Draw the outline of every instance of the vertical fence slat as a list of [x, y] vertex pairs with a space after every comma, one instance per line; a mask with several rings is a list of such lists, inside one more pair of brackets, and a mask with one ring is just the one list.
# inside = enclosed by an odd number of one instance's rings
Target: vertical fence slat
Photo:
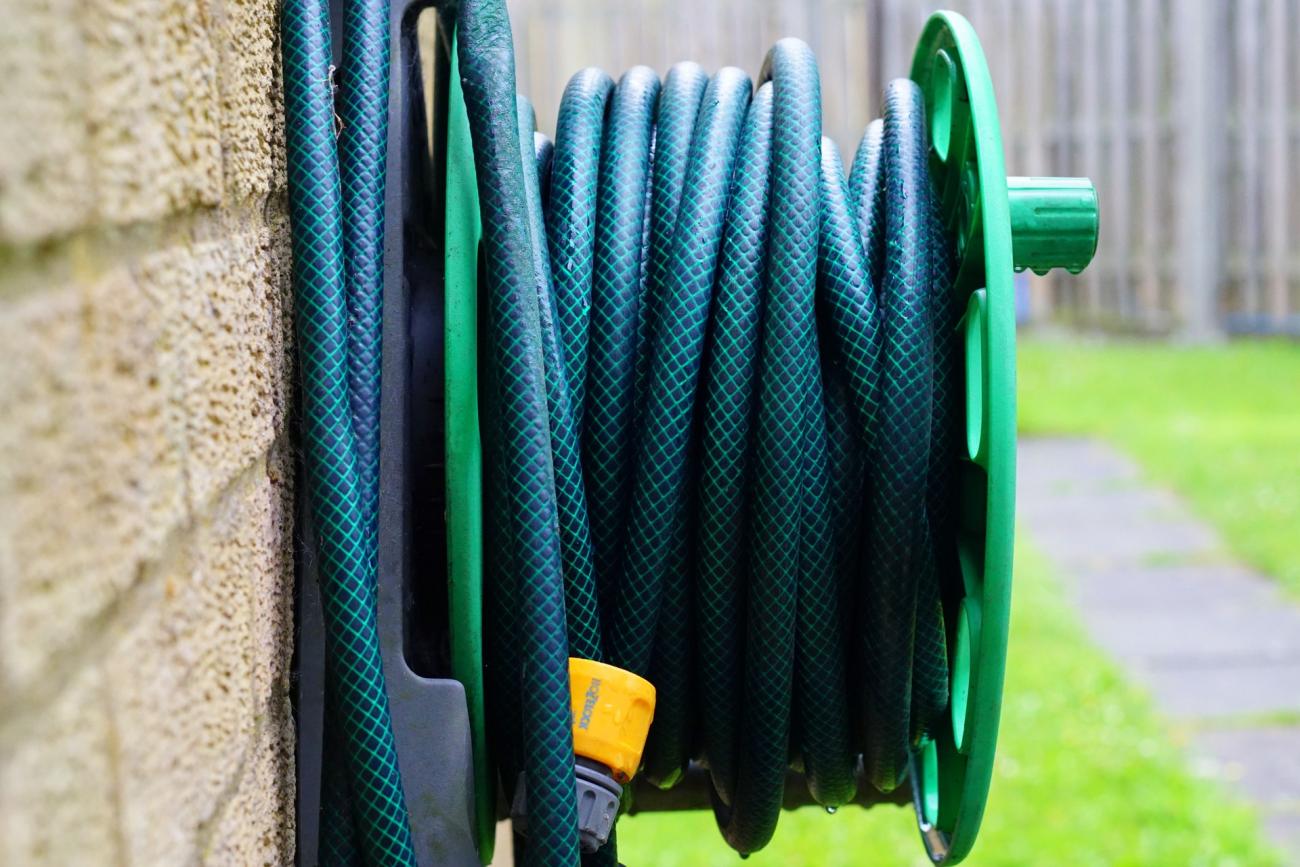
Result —
[[883, 6], [880, 62], [881, 68], [880, 84], [882, 88], [887, 85], [889, 81], [903, 72], [903, 52], [901, 46], [904, 37], [903, 4], [896, 0], [879, 0]]
[[1113, 282], [1112, 307], [1122, 317], [1136, 319], [1139, 314], [1130, 292], [1129, 268], [1131, 183], [1129, 168], [1129, 97], [1131, 85], [1128, 64], [1128, 0], [1111, 0], [1107, 11], [1106, 56], [1105, 60], [1108, 78], [1107, 118], [1103, 132], [1108, 137], [1108, 175], [1111, 206], [1109, 213], [1113, 229], [1108, 250], [1112, 266], [1109, 276]]
[[[1024, 64], [1029, 74], [1023, 75], [1025, 124], [1024, 131], [1024, 160], [1022, 164], [1009, 167], [1010, 172], [1034, 175], [1047, 175], [1051, 164], [1047, 129], [1051, 122], [1050, 107], [1047, 97], [1047, 70], [1050, 34], [1046, 28], [1045, 4], [1031, 0], [1024, 7]], [[1053, 315], [1052, 276], [1040, 277], [1029, 272], [1031, 292], [1031, 315], [1047, 318]]]
[[1160, 193], [1167, 179], [1161, 158], [1159, 111], [1159, 55], [1154, 46], [1158, 45], [1162, 28], [1157, 0], [1141, 0], [1139, 11], [1138, 71], [1137, 75], [1139, 123], [1142, 167], [1141, 236], [1143, 240], [1139, 308], [1143, 317], [1151, 323], [1159, 314], [1161, 268], [1164, 248], [1158, 232]]
[[[1081, 126], [1081, 167], [1107, 194], [1100, 199], [1101, 218], [1104, 224], [1110, 225], [1109, 213], [1116, 194], [1114, 186], [1110, 183], [1100, 156], [1101, 144], [1101, 111], [1100, 72], [1103, 58], [1099, 43], [1099, 3], [1095, 1], [1076, 5], [1082, 18], [1080, 51], [1074, 61], [1080, 68], [1077, 73], [1080, 86], [1079, 111], [1075, 119]], [[1089, 319], [1096, 320], [1103, 315], [1101, 287], [1103, 272], [1109, 269], [1111, 247], [1101, 250], [1094, 265], [1083, 274], [1087, 296], [1086, 311]]]
[[1290, 191], [1289, 172], [1289, 140], [1288, 73], [1287, 62], [1290, 52], [1286, 0], [1267, 0], [1267, 24], [1268, 40], [1266, 84], [1267, 88], [1269, 201], [1266, 229], [1267, 261], [1269, 265], [1268, 304], [1260, 310], [1281, 321], [1289, 311], [1289, 255], [1288, 234]]
[[[1288, 133], [1287, 146], [1289, 155], [1300, 153], [1300, 129], [1297, 124], [1297, 105], [1300, 101], [1300, 58], [1292, 51], [1288, 80], [1290, 84], [1286, 108]], [[1297, 279], [1297, 258], [1294, 252], [1287, 260], [1288, 306], [1288, 316], [1283, 325], [1289, 335], [1300, 336], [1300, 283]], [[1292, 0], [1288, 3], [1290, 44], [1295, 46], [1300, 37], [1300, 2]], [[1289, 186], [1297, 186], [1297, 173], [1292, 172], [1289, 179]], [[1287, 228], [1288, 238], [1292, 230], [1290, 221]]]
[[[1074, 41], [1072, 28], [1074, 4], [1069, 0], [1056, 0], [1054, 7], [1052, 58], [1056, 59], [1053, 74], [1055, 94], [1054, 106], [1055, 160], [1051, 170], [1056, 171], [1059, 166], [1073, 166], [1076, 174], [1084, 174], [1077, 161], [1075, 106], [1073, 82], [1074, 65], [1071, 58]], [[1071, 316], [1077, 319], [1081, 313], [1077, 295], [1077, 283], [1063, 281], [1058, 276], [1054, 283], [1059, 293], [1058, 304], [1069, 311]]]
[[1239, 302], [1246, 313], [1256, 316], [1262, 309], [1259, 250], [1261, 203], [1261, 193], [1272, 195], [1262, 190], [1259, 181], [1259, 158], [1262, 120], [1260, 93], [1260, 0], [1243, 0], [1237, 8], [1238, 30], [1236, 67], [1238, 87], [1236, 97], [1237, 174], [1241, 183], [1240, 199], [1242, 211], [1237, 222], [1239, 230], [1232, 249], [1233, 258], [1240, 262], [1241, 289]]
[[1222, 66], [1214, 61], [1222, 46], [1217, 22], [1219, 3], [1182, 3], [1172, 21], [1174, 43], [1176, 102], [1176, 129], [1183, 133], [1174, 138], [1180, 153], [1176, 229], [1179, 280], [1182, 290], [1182, 328], [1188, 337], [1202, 340], [1216, 331], [1216, 298], [1222, 272], [1221, 265], [1218, 213], [1221, 202], [1218, 193], [1217, 135], [1195, 133], [1222, 129], [1223, 113], [1218, 97]]

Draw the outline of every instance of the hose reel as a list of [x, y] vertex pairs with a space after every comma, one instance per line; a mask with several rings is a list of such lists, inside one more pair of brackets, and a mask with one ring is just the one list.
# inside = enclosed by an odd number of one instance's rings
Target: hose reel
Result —
[[[858, 804], [910, 795], [926, 847], [934, 861], [959, 862], [974, 843], [991, 775], [1007, 637], [1014, 505], [1014, 272], [1063, 267], [1075, 273], [1089, 262], [1096, 245], [1096, 194], [1086, 180], [1005, 178], [996, 108], [987, 68], [974, 32], [962, 17], [944, 12], [930, 19], [918, 43], [910, 76], [924, 96], [928, 164], [938, 217], [955, 247], [954, 290], [962, 300], [960, 358], [965, 409], [961, 420], [956, 549], [959, 583], [945, 589], [950, 698], [943, 712], [908, 756], [907, 785], [889, 795], [859, 784]], [[437, 701], [460, 706], [472, 745], [472, 819], [454, 833], [474, 840], [480, 858], [490, 857], [492, 822], [503, 810], [493, 793], [491, 753], [503, 747], [488, 743], [483, 670], [483, 462], [480, 414], [482, 268], [480, 186], [451, 13], [444, 12], [439, 45], [443, 87], [434, 97], [435, 161], [425, 164], [411, 142], [415, 125], [400, 90], [413, 85], [410, 75], [414, 3], [394, 16], [396, 88], [401, 121], [390, 137], [390, 225], [419, 226], [441, 249], [441, 282], [429, 273], [395, 297], [407, 309], [385, 339], [406, 345], [413, 375], [440, 368], [445, 386], [440, 403], [445, 479], [438, 505], [445, 510], [445, 611], [431, 620], [447, 645], [445, 664], [425, 666], [434, 676], [410, 680], [432, 696], [434, 683], [457, 682], [464, 696], [448, 691]], [[411, 647], [431, 640], [413, 636], [411, 592], [401, 588], [429, 577], [409, 575], [409, 558], [387, 603], [396, 607], [398, 639], [385, 656], [408, 803], [415, 805], [410, 755], [427, 754], [427, 726], [411, 713], [400, 681], [413, 670]], [[629, 799], [633, 811], [710, 807], [708, 768], [693, 762], [667, 791], [637, 780]], [[430, 290], [422, 301], [436, 309], [423, 332], [415, 326], [420, 281]], [[394, 264], [390, 256], [388, 279], [416, 276], [410, 250]], [[417, 852], [431, 852], [427, 826], [418, 813], [412, 817]], [[404, 193], [434, 194], [434, 213], [425, 205], [392, 202]], [[810, 800], [793, 771], [785, 805]], [[380, 550], [380, 620], [384, 621], [384, 552]], [[406, 183], [427, 170], [438, 180]], [[409, 530], [409, 516], [390, 521]], [[437, 770], [419, 759], [421, 775]], [[406, 172], [391, 172], [395, 157]]]

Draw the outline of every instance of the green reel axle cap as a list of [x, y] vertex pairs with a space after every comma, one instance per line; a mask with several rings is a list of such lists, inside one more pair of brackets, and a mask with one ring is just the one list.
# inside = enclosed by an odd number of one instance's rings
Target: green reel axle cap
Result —
[[1027, 269], [1041, 276], [1053, 268], [1062, 268], [1076, 275], [1091, 261], [1096, 250], [1099, 224], [1097, 194], [1090, 180], [1083, 178], [1008, 177], [1008, 185], [1014, 265], [1017, 272]]

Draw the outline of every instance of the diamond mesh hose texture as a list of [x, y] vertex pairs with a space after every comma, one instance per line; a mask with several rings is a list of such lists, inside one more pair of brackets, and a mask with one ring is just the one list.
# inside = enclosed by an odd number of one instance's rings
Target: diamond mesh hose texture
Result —
[[345, 6], [341, 103], [336, 117], [328, 8], [323, 0], [285, 0], [282, 7], [282, 45], [296, 322], [302, 383], [301, 406], [303, 462], [309, 510], [315, 533], [326, 634], [326, 708], [320, 857], [322, 864], [415, 864], [409, 822], [397, 760], [376, 624], [376, 524], [379, 411], [379, 361], [389, 37], [388, 4], [383, 0], [351, 0]]
[[[754, 82], [732, 67], [710, 76], [694, 64], [679, 64], [663, 79], [641, 66], [614, 81], [596, 69], [577, 73], [564, 94], [554, 145], [535, 135], [531, 109], [515, 93], [513, 45], [502, 0], [467, 0], [459, 6], [458, 39], [482, 211], [485, 277], [481, 307], [490, 572], [487, 627], [490, 723], [501, 782], [526, 785], [530, 812], [525, 864], [578, 863], [568, 656], [606, 661], [651, 680], [660, 694], [643, 770], [656, 785], [673, 786], [693, 759], [708, 767], [719, 829], [738, 852], [762, 849], [775, 829], [789, 766], [802, 770], [815, 801], [831, 808], [851, 801], [861, 780], [886, 792], [902, 783], [910, 756], [948, 704], [946, 587], [957, 581], [953, 520], [958, 302], [951, 291], [954, 262], [930, 185], [924, 108], [917, 85], [901, 80], [888, 86], [884, 118], [869, 125], [846, 177], [834, 145], [821, 137], [819, 78], [810, 49], [793, 39], [775, 45]], [[283, 53], [306, 487], [317, 542], [327, 631], [327, 734], [321, 852], [324, 863], [414, 863], [375, 626], [376, 483], [388, 50], [387, 3], [359, 0], [345, 5], [340, 114], [335, 118], [328, 15], [322, 0], [285, 0]], [[584, 863], [616, 864], [612, 841]]]
[[[530, 812], [522, 855], [529, 866], [577, 863], [568, 656], [605, 661], [651, 680], [659, 694], [642, 773], [659, 786], [673, 786], [693, 759], [708, 767], [721, 834], [740, 853], [756, 852], [772, 838], [790, 766], [803, 771], [812, 799], [829, 808], [850, 802], [863, 782], [887, 793], [904, 781], [910, 753], [924, 742], [948, 705], [950, 613], [943, 603], [961, 596], [953, 513], [959, 444], [958, 327], [964, 306], [953, 290], [955, 259], [931, 187], [925, 109], [919, 87], [902, 79], [886, 89], [884, 118], [869, 125], [846, 176], [834, 144], [821, 136], [819, 76], [810, 48], [795, 39], [776, 43], [755, 81], [733, 67], [709, 75], [693, 63], [678, 64], [663, 78], [641, 66], [614, 80], [596, 69], [575, 74], [563, 96], [554, 144], [535, 134], [532, 110], [515, 92], [513, 46], [502, 0], [464, 0], [458, 18], [460, 71], [471, 126], [482, 219], [485, 269], [480, 301], [489, 568], [486, 630], [490, 727], [506, 802], [522, 780]], [[617, 863], [614, 840], [583, 863]]]

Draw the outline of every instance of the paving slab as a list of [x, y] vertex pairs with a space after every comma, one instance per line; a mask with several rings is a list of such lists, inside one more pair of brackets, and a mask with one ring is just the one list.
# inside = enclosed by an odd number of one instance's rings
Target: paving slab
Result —
[[1260, 807], [1265, 826], [1270, 835], [1288, 848], [1293, 858], [1300, 861], [1296, 849], [1300, 844], [1300, 764], [1295, 761], [1278, 761], [1279, 757], [1300, 755], [1300, 726], [1275, 726], [1201, 731], [1193, 737], [1194, 748], [1209, 759], [1202, 771], [1247, 791]]
[[1276, 722], [1300, 719], [1300, 607], [1267, 578], [1231, 560], [1217, 534], [1172, 493], [1145, 483], [1135, 462], [1097, 440], [1035, 439], [1020, 442], [1017, 520], [1056, 569], [1092, 638], [1149, 690], [1164, 714], [1191, 727], [1198, 766], [1234, 785], [1260, 807], [1269, 834], [1293, 853], [1300, 847], [1300, 726]]

